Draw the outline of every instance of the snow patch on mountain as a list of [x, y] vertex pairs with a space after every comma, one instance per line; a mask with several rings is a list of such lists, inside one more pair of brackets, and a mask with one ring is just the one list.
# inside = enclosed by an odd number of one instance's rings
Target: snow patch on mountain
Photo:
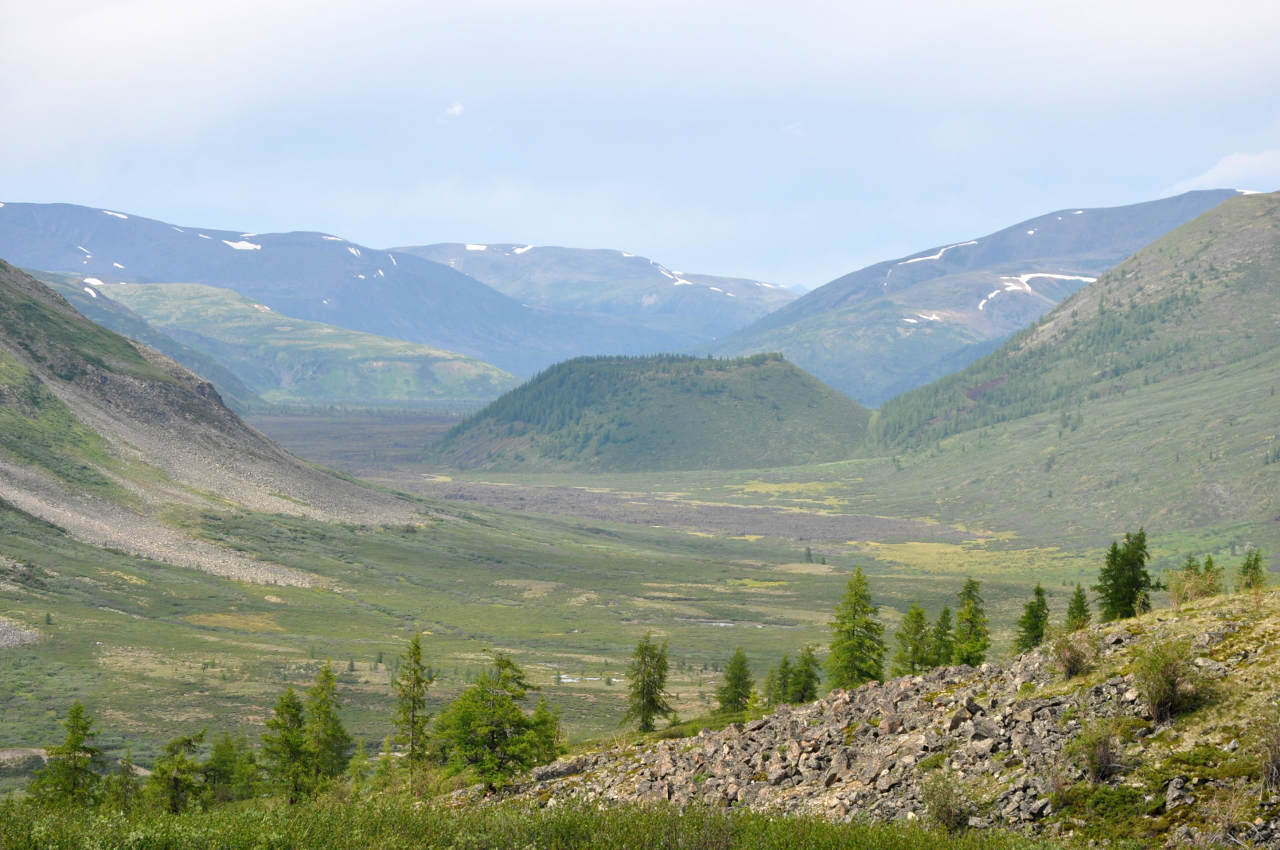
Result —
[[127, 220], [128, 216], [120, 213], [107, 210], [101, 210], [104, 214], [118, 218], [118, 219]]
[[125, 269], [125, 266], [117, 262], [113, 262], [112, 264], [115, 268], [123, 270]]
[[519, 255], [524, 253], [532, 249], [534, 247], [531, 245], [524, 245], [526, 246], [514, 248], [512, 253]]
[[262, 246], [258, 244], [247, 241], [237, 241], [233, 242], [228, 240], [220, 240], [226, 245], [236, 250], [260, 250]]
[[105, 285], [102, 280], [95, 277], [87, 277], [83, 278], [83, 283], [90, 284], [96, 286], [101, 286]]
[[352, 246], [348, 246], [346, 250], [354, 256], [360, 257], [361, 253], [359, 249]]
[[1030, 236], [1035, 235], [1036, 231], [1036, 229], [1031, 229], [1026, 231], [1026, 234]]
[[200, 238], [208, 240], [212, 238], [211, 237], [207, 235], [200, 233], [201, 234], [197, 234]]
[[480, 244], [473, 244], [469, 243], [465, 245], [465, 250], [470, 251], [483, 251], [487, 250], [488, 245]]
[[98, 297], [98, 293], [90, 286], [86, 286], [82, 289], [94, 298], [96, 299]]
[[84, 253], [88, 257], [92, 257], [92, 253], [87, 249], [82, 246], [76, 245], [77, 249]]
[[395, 258], [392, 254], [387, 255], [391, 262], [393, 266], [397, 266], [398, 264]]
[[966, 242], [958, 243], [941, 248], [937, 253], [931, 255], [913, 258], [899, 262], [897, 265], [902, 265], [931, 260], [936, 260], [941, 258], [946, 252], [955, 248], [979, 244], [977, 240], [972, 240]]
[[327, 241], [337, 241], [342, 242], [347, 241], [340, 237], [333, 236], [329, 235], [322, 235], [321, 238]]

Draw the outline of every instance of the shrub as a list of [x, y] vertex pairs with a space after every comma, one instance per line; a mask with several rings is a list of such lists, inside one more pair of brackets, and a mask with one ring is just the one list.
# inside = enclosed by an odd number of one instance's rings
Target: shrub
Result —
[[950, 832], [956, 832], [967, 826], [972, 807], [959, 789], [956, 778], [948, 772], [938, 772], [922, 785], [922, 797], [929, 819], [939, 827]]
[[1262, 780], [1265, 788], [1272, 791], [1280, 790], [1280, 709], [1273, 711], [1267, 722], [1262, 725], [1258, 747], [1261, 763]]
[[1169, 574], [1168, 583], [1171, 606], [1175, 611], [1180, 609], [1182, 604], [1199, 599], [1217, 595], [1222, 592], [1222, 570], [1214, 564], [1212, 556], [1206, 556], [1203, 566], [1193, 555], [1189, 555], [1182, 568]]
[[1135, 657], [1133, 671], [1135, 685], [1147, 706], [1153, 720], [1162, 722], [1194, 705], [1203, 694], [1203, 687], [1192, 663], [1189, 642], [1184, 639], [1152, 644]]
[[1102, 782], [1121, 770], [1124, 766], [1120, 758], [1120, 725], [1115, 718], [1099, 718], [1085, 725], [1067, 750], [1085, 770], [1090, 780], [1094, 783]]
[[1055, 638], [1051, 646], [1052, 657], [1055, 664], [1065, 678], [1070, 679], [1087, 672], [1091, 667], [1097, 655], [1097, 646], [1087, 633], [1077, 631], [1060, 635]]

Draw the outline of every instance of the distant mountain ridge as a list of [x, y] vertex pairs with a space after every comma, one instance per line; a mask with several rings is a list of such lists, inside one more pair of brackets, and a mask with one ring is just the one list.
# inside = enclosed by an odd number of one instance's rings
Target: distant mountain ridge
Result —
[[623, 251], [509, 244], [444, 243], [392, 249], [438, 262], [465, 273], [514, 298], [539, 307], [606, 315], [629, 320], [658, 331], [679, 333], [685, 337], [685, 347], [708, 342], [744, 326], [793, 300], [797, 293], [778, 285], [759, 281], [675, 271], [645, 257]]
[[832, 386], [871, 406], [966, 366], [1135, 251], [1236, 194], [1237, 190], [1206, 190], [1134, 205], [1102, 209], [1068, 208], [1030, 219], [986, 236], [962, 240], [870, 266], [821, 286], [713, 346], [714, 354], [737, 355], [776, 350]]
[[587, 357], [555, 365], [458, 425], [432, 450], [436, 460], [455, 467], [633, 470], [752, 468], [834, 460], [848, 456], [864, 437], [871, 412], [773, 354], [728, 360], [666, 355], [655, 357]]

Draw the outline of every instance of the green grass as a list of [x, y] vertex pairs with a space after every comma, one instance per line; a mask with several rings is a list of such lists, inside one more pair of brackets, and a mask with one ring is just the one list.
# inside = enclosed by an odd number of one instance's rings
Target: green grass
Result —
[[773, 354], [726, 361], [665, 354], [657, 357], [584, 357], [558, 364], [505, 395], [449, 432], [433, 451], [445, 463], [464, 466], [637, 470], [696, 469], [776, 465], [841, 457], [864, 435], [869, 412]]
[[681, 814], [674, 806], [599, 805], [565, 802], [543, 808], [524, 803], [481, 804], [458, 808], [418, 803], [407, 798], [385, 797], [359, 802], [326, 801], [290, 807], [258, 802], [239, 808], [177, 816], [56, 813], [42, 815], [32, 808], [0, 802], [0, 845], [9, 850], [57, 850], [89, 847], [170, 850], [217, 848], [222, 850], [305, 847], [358, 848], [479, 850], [536, 847], [551, 850], [677, 850], [753, 850], [824, 850], [1006, 850], [1053, 847], [1049, 842], [992, 830], [950, 835], [911, 825], [835, 824], [809, 817], [718, 811], [694, 807]]

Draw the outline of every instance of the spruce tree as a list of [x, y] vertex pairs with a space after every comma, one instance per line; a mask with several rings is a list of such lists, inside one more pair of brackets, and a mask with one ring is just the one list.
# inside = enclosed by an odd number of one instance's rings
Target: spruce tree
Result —
[[1086, 593], [1082, 585], [1078, 583], [1068, 606], [1065, 627], [1068, 632], [1078, 631], [1086, 627], [1091, 620], [1091, 612]]
[[818, 685], [820, 681], [820, 666], [813, 646], [807, 644], [802, 649], [795, 666], [791, 674], [787, 701], [794, 704], [807, 703], [817, 699]]
[[1101, 618], [1104, 622], [1133, 616], [1150, 608], [1149, 595], [1151, 590], [1157, 587], [1145, 567], [1149, 554], [1147, 548], [1145, 530], [1141, 529], [1135, 534], [1126, 533], [1123, 545], [1113, 541], [1096, 584], [1093, 589], [1098, 592]]
[[929, 664], [933, 667], [951, 665], [954, 651], [954, 640], [951, 609], [945, 605], [940, 612], [930, 633], [929, 640]]
[[736, 712], [744, 710], [749, 699], [753, 684], [747, 656], [742, 648], [738, 647], [728, 663], [725, 671], [723, 685], [716, 691], [720, 709], [727, 712]]
[[337, 679], [327, 661], [317, 675], [315, 683], [306, 694], [304, 729], [307, 749], [311, 762], [312, 781], [316, 783], [342, 775], [349, 759], [352, 741], [342, 724], [337, 712], [339, 705], [336, 690]]
[[399, 670], [395, 680], [396, 698], [396, 711], [395, 722], [399, 740], [407, 745], [407, 755], [411, 767], [419, 764], [425, 759], [427, 752], [427, 729], [430, 717], [426, 710], [426, 692], [435, 679], [422, 661], [420, 634], [415, 632], [399, 665]]
[[866, 682], [882, 679], [884, 653], [883, 626], [875, 620], [878, 608], [872, 604], [867, 580], [859, 566], [848, 581], [845, 593], [835, 610], [835, 616], [831, 623], [833, 633], [830, 652], [826, 660], [829, 673], [828, 680], [831, 688], [854, 688]]
[[670, 696], [665, 690], [668, 673], [667, 646], [665, 642], [660, 646], [654, 643], [649, 632], [638, 643], [628, 667], [629, 700], [628, 709], [623, 722], [636, 719], [640, 732], [650, 732], [654, 730], [654, 718], [659, 717], [671, 717], [674, 711], [669, 701]]
[[986, 616], [983, 607], [983, 600], [980, 594], [980, 584], [976, 580], [967, 579], [958, 595], [959, 607], [956, 616], [956, 625], [954, 630], [953, 663], [974, 666], [980, 665], [983, 661], [990, 642]]
[[1018, 629], [1014, 644], [1016, 651], [1025, 652], [1035, 648], [1043, 642], [1049, 619], [1049, 611], [1045, 592], [1038, 582], [1034, 589], [1032, 600], [1025, 604], [1023, 613], [1018, 622]]
[[905, 615], [899, 628], [895, 634], [897, 649], [893, 657], [891, 670], [894, 675], [914, 675], [930, 666], [929, 630], [925, 610], [916, 602], [912, 602]]

